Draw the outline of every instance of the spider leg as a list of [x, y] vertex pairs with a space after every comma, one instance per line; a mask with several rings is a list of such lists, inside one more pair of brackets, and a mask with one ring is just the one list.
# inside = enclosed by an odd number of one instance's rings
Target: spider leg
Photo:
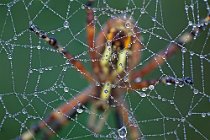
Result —
[[[94, 131], [94, 132], [99, 133], [103, 127], [105, 122], [107, 119], [110, 112], [109, 105], [105, 102], [102, 100], [98, 100], [96, 101], [95, 101], [91, 107], [90, 111], [90, 115], [88, 123], [88, 127]], [[102, 113], [99, 115], [97, 115], [101, 110]], [[98, 118], [96, 117], [98, 116]]]
[[96, 96], [96, 92], [94, 92], [94, 86], [91, 86], [87, 88], [75, 97], [59, 107], [50, 114], [47, 118], [40, 122], [36, 125], [34, 125], [27, 131], [17, 138], [17, 140], [28, 140], [33, 139], [35, 135], [42, 131], [44, 131], [45, 137], [45, 139], [47, 139], [61, 129], [68, 121], [73, 119], [77, 113], [77, 109], [79, 108], [83, 105], [88, 103], [91, 99], [91, 97], [95, 97]]
[[97, 58], [95, 44], [94, 40], [95, 30], [94, 17], [94, 13], [92, 7], [91, 9], [92, 4], [93, 6], [94, 0], [88, 0], [88, 2], [86, 4], [87, 21], [87, 25], [86, 29], [87, 35], [87, 41], [89, 48], [89, 54], [92, 61], [90, 62], [92, 62], [92, 66], [94, 73], [98, 73], [99, 69], [99, 61], [98, 63]]
[[49, 43], [50, 47], [51, 46], [66, 57], [66, 58], [80, 73], [90, 82], [94, 81], [93, 77], [91, 75], [85, 68], [81, 62], [77, 60], [64, 48], [60, 46], [55, 38], [49, 37], [48, 36], [46, 33], [40, 30], [33, 24], [31, 24], [29, 28], [32, 32], [33, 32], [38, 36], [44, 40]]
[[140, 71], [134, 72], [131, 76], [131, 81], [134, 80], [139, 77], [140, 78], [141, 78], [150, 73], [154, 70], [159, 66], [164, 63], [165, 63], [166, 59], [168, 59], [172, 57], [178, 50], [182, 48], [182, 46], [189, 42], [193, 40], [193, 38], [197, 36], [200, 32], [204, 30], [207, 25], [209, 24], [210, 20], [210, 14], [198, 25], [200, 26], [192, 27], [194, 28], [190, 31], [192, 32], [188, 32], [179, 37], [177, 41], [170, 44], [169, 45], [166, 50], [160, 52], [145, 65]]
[[[122, 126], [127, 126], [128, 130], [129, 128], [130, 139], [133, 140], [137, 140], [141, 139], [141, 136], [140, 131], [138, 127], [138, 124], [135, 124], [135, 119], [133, 115], [129, 114], [126, 103], [121, 99], [123, 98], [119, 98], [118, 101], [117, 105], [116, 106], [116, 120], [118, 128], [119, 128], [118, 131], [124, 127]], [[119, 131], [118, 133], [120, 133]]]

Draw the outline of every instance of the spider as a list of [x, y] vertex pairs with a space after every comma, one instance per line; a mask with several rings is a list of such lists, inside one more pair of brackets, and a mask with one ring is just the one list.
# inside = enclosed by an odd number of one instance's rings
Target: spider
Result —
[[[165, 50], [161, 51], [153, 58], [141, 69], [138, 72], [133, 70], [135, 66], [139, 63], [141, 54], [140, 51], [143, 47], [140, 39], [140, 31], [134, 24], [132, 17], [120, 16], [120, 17], [108, 20], [103, 29], [98, 35], [95, 42], [94, 39], [95, 32], [94, 13], [92, 7], [94, 0], [88, 0], [84, 6], [87, 14], [87, 41], [89, 48], [89, 53], [91, 60], [91, 64], [93, 68], [93, 73], [89, 73], [85, 68], [80, 61], [76, 60], [66, 49], [60, 46], [55, 38], [50, 37], [33, 24], [31, 24], [29, 29], [55, 49], [65, 57], [89, 82], [90, 86], [84, 90], [73, 99], [69, 100], [68, 103], [62, 105], [52, 112], [46, 119], [31, 127], [28, 131], [23, 133], [18, 139], [27, 140], [34, 138], [35, 135], [41, 131], [44, 131], [44, 138], [46, 139], [50, 138], [53, 134], [61, 129], [67, 122], [72, 120], [78, 112], [77, 110], [87, 103], [91, 102], [90, 115], [88, 123], [88, 127], [95, 132], [99, 133], [103, 127], [104, 124], [109, 115], [110, 105], [115, 105], [116, 119], [119, 136], [122, 138], [126, 138], [127, 131], [126, 127], [129, 129], [130, 139], [141, 139], [141, 131], [132, 121], [128, 119], [129, 111], [123, 99], [123, 94], [129, 90], [136, 90], [146, 88], [154, 88], [155, 85], [160, 83], [167, 84], [194, 84], [191, 78], [187, 77], [181, 78], [183, 79], [168, 76], [160, 77], [150, 80], [142, 80], [143, 77], [150, 73], [172, 56], [187, 43], [191, 41], [196, 36], [207, 26], [210, 20], [210, 14], [203, 20], [201, 22], [200, 26], [193, 27], [191, 31], [186, 33], [179, 37], [177, 41], [171, 42]], [[101, 116], [98, 120], [96, 114], [101, 114]]]

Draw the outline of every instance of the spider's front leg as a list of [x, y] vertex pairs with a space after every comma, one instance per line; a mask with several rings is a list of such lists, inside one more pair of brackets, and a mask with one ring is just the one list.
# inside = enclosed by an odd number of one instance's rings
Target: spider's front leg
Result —
[[88, 0], [88, 1], [85, 6], [86, 8], [87, 19], [86, 19], [87, 24], [86, 28], [87, 36], [87, 41], [89, 48], [89, 53], [91, 60], [93, 70], [96, 75], [99, 73], [100, 66], [99, 63], [97, 54], [97, 50], [95, 44], [94, 37], [95, 39], [95, 25], [94, 16], [94, 12], [92, 8], [92, 6], [94, 2], [94, 0]]
[[[138, 89], [142, 87], [143, 83], [142, 82], [136, 83], [135, 82], [136, 79], [140, 79], [146, 75], [150, 73], [154, 70], [159, 66], [165, 63], [166, 60], [170, 58], [180, 49], [187, 43], [188, 43], [193, 40], [194, 36], [195, 37], [202, 31], [207, 27], [210, 21], [210, 12], [209, 15], [198, 25], [200, 26], [193, 27], [192, 31], [190, 32], [188, 32], [179, 37], [177, 41], [170, 44], [169, 45], [166, 50], [160, 52], [153, 58], [139, 71], [134, 72], [131, 76], [130, 78], [133, 83], [134, 84], [130, 86], [137, 89]], [[151, 84], [150, 83], [150, 81], [148, 81], [147, 85]], [[151, 85], [153, 83], [152, 81]], [[158, 81], [160, 80], [155, 80]]]
[[67, 60], [80, 72], [87, 80], [91, 82], [95, 80], [93, 78], [92, 76], [86, 69], [81, 62], [77, 60], [64, 48], [60, 46], [55, 38], [49, 37], [48, 36], [46, 33], [40, 30], [33, 24], [31, 24], [29, 28], [29, 29], [33, 32], [38, 36], [47, 42], [51, 46], [66, 57]]
[[59, 107], [52, 112], [51, 113], [47, 118], [41, 121], [36, 125], [34, 125], [27, 131], [17, 138], [15, 139], [20, 140], [30, 140], [35, 138], [35, 135], [39, 133], [40, 132], [44, 133], [44, 139], [48, 139], [54, 134], [60, 130], [66, 124], [73, 119], [78, 112], [77, 113], [77, 109], [78, 109], [85, 104], [87, 104], [92, 98], [96, 96], [95, 87], [93, 86], [91, 86], [87, 88], [78, 95], [64, 104]]

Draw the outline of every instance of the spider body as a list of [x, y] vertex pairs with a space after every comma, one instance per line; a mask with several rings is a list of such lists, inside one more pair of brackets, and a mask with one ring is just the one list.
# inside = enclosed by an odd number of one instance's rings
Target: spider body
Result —
[[[110, 112], [110, 105], [115, 105], [116, 118], [117, 128], [127, 133], [127, 131], [123, 128], [128, 128], [132, 140], [141, 139], [141, 132], [139, 127], [129, 120], [129, 110], [124, 100], [122, 99], [125, 92], [135, 89], [136, 90], [149, 87], [152, 89], [155, 85], [160, 83], [169, 84], [193, 84], [192, 78], [184, 78], [180, 79], [172, 77], [156, 77], [156, 79], [146, 80], [142, 80], [143, 77], [153, 71], [167, 59], [171, 57], [185, 44], [191, 41], [193, 37], [198, 35], [208, 24], [210, 20], [210, 13], [202, 22], [202, 26], [194, 27], [192, 31], [181, 36], [177, 41], [172, 43], [163, 51], [161, 51], [156, 55], [141, 69], [137, 71], [133, 71], [133, 68], [139, 63], [141, 54], [140, 53], [143, 46], [140, 39], [140, 33], [138, 28], [130, 17], [120, 16], [116, 18], [108, 20], [95, 40], [94, 38], [95, 34], [94, 13], [91, 7], [94, 0], [90, 0], [85, 4], [87, 16], [87, 42], [89, 49], [89, 53], [93, 69], [93, 73], [89, 73], [82, 64], [82, 63], [73, 57], [65, 48], [61, 47], [55, 38], [48, 37], [46, 33], [38, 29], [35, 25], [31, 24], [29, 29], [47, 42], [60, 53], [90, 82], [90, 86], [77, 95], [75, 97], [51, 112], [49, 116], [39, 122], [39, 124], [33, 126], [26, 132], [21, 135], [18, 139], [27, 140], [32, 139], [39, 131], [44, 131], [44, 138], [47, 139], [64, 126], [70, 120], [74, 120], [75, 114], [78, 114], [77, 108], [78, 109], [89, 103], [92, 103], [88, 125], [93, 131], [99, 133], [101, 130]], [[97, 118], [96, 114], [100, 114], [101, 118]]]
[[100, 98], [104, 100], [108, 100], [111, 90], [111, 86], [116, 84], [118, 81], [118, 85], [122, 84], [123, 79], [126, 74], [128, 75], [128, 71], [134, 67], [138, 62], [140, 57], [140, 51], [141, 45], [139, 39], [140, 34], [139, 33], [137, 29], [133, 24], [132, 18], [128, 18], [124, 16], [120, 16], [119, 18], [109, 20], [104, 26], [104, 30], [100, 32], [97, 40], [96, 38], [96, 49], [98, 56], [97, 54], [97, 58], [99, 61], [99, 71], [95, 72], [95, 76], [97, 80], [101, 83], [105, 83], [100, 94]]

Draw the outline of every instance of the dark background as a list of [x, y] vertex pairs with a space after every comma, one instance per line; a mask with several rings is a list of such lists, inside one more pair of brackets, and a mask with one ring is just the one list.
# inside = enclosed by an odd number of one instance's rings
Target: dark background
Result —
[[[66, 64], [66, 60], [43, 41], [38, 39], [35, 35], [28, 30], [30, 20], [31, 21], [52, 36], [56, 37], [59, 43], [80, 59], [90, 72], [91, 71], [90, 60], [87, 51], [86, 33], [85, 29], [86, 25], [86, 18], [85, 11], [81, 6], [87, 1], [68, 1], [64, 0], [60, 1], [52, 0], [45, 4], [44, 3], [48, 1], [29, 1], [29, 0], [13, 2], [4, 0], [0, 2], [0, 94], [1, 98], [0, 107], [0, 139], [12, 139], [19, 135], [33, 124], [38, 122], [47, 116], [52, 109], [70, 99], [80, 91], [88, 86], [88, 82], [75, 70], [70, 65]], [[177, 135], [180, 139], [184, 139], [185, 131], [187, 139], [201, 139], [210, 138], [209, 129], [210, 131], [209, 107], [210, 75], [209, 74], [210, 69], [209, 60], [210, 47], [208, 29], [192, 42], [186, 45], [187, 52], [183, 54], [179, 51], [176, 56], [172, 58], [165, 64], [149, 75], [144, 79], [154, 79], [159, 77], [163, 74], [174, 76], [181, 78], [184, 76], [189, 77], [193, 77], [194, 85], [181, 87], [161, 85], [156, 86], [154, 91], [145, 91], [149, 96], [145, 98], [140, 97], [136, 90], [126, 95], [125, 99], [128, 103], [146, 139], [176, 139]], [[128, 15], [132, 15], [135, 21], [137, 26], [146, 31], [142, 33], [142, 41], [149, 48], [141, 53], [143, 65], [148, 61], [144, 61], [152, 55], [148, 50], [156, 52], [165, 48], [170, 41], [175, 40], [184, 32], [189, 30], [193, 27], [188, 25], [189, 19], [194, 24], [207, 15], [207, 2], [199, 1], [194, 1], [194, 10], [189, 10], [188, 17], [185, 9], [186, 5], [190, 5], [190, 1], [168, 1], [164, 0], [160, 2], [152, 1], [136, 1], [119, 0], [105, 1], [104, 4], [102, 0], [94, 4], [96, 11], [95, 15], [99, 18], [96, 25], [98, 33], [108, 19], [112, 16], [119, 16], [121, 11]], [[93, 134], [87, 130], [87, 123], [88, 114], [85, 112], [78, 116], [76, 122], [72, 122], [56, 135], [55, 139], [81, 137], [81, 139], [93, 139]], [[112, 127], [115, 128], [114, 111], [106, 122]], [[106, 125], [101, 133], [102, 137], [110, 133]], [[65, 29], [62, 25], [66, 19], [69, 23], [69, 28]], [[146, 7], [146, 13], [142, 15], [141, 8]], [[65, 86], [69, 88], [69, 92], [65, 93], [63, 89]], [[194, 95], [193, 90], [198, 88], [199, 94]], [[194, 56], [190, 57], [190, 52], [195, 52]], [[182, 117], [186, 118], [185, 122], [181, 122]], [[205, 55], [204, 59], [200, 59], [200, 55]], [[157, 22], [151, 21], [155, 16]], [[165, 31], [157, 28], [162, 28], [164, 24]], [[191, 109], [192, 115], [188, 115]], [[69, 9], [69, 14], [67, 15], [67, 9]], [[191, 58], [193, 63], [189, 63]], [[159, 39], [160, 36], [165, 39]], [[72, 132], [68, 135], [70, 129]], [[151, 33], [153, 27], [153, 35]], [[41, 46], [40, 50], [37, 46]], [[108, 10], [103, 9], [108, 7]], [[166, 34], [166, 31], [171, 37]], [[139, 69], [143, 66], [138, 66]]]

